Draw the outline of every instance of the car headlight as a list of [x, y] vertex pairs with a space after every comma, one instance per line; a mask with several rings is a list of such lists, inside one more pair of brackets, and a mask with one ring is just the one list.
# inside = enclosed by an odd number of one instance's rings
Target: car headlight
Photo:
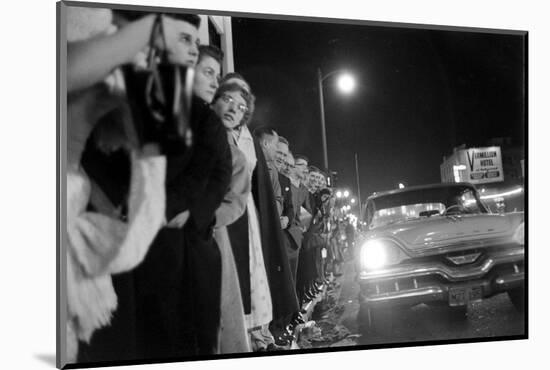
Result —
[[513, 237], [516, 242], [521, 245], [524, 245], [524, 232], [525, 234], [524, 227], [524, 223], [522, 222], [518, 227], [515, 232]]
[[360, 254], [361, 262], [361, 266], [366, 269], [371, 270], [382, 268], [391, 265], [398, 264], [407, 257], [400, 247], [390, 240], [380, 239], [375, 239], [373, 240], [368, 240], [362, 245]]

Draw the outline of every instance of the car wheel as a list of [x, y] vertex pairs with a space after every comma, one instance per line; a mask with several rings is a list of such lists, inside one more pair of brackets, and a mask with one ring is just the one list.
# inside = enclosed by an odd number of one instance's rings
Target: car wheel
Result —
[[525, 296], [524, 287], [519, 287], [521, 288], [516, 288], [508, 291], [507, 293], [511, 301], [515, 307], [519, 312], [523, 312], [525, 307], [524, 294]]

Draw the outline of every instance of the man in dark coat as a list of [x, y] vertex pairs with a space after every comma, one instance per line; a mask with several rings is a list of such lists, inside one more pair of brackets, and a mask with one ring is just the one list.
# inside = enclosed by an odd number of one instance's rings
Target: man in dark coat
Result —
[[298, 304], [295, 289], [285, 248], [284, 237], [281, 226], [269, 173], [264, 155], [260, 145], [255, 138], [254, 142], [257, 159], [257, 164], [252, 177], [252, 193], [258, 212], [264, 261], [271, 294], [273, 309], [273, 320], [282, 319], [298, 311]]
[[288, 176], [290, 163], [289, 162], [289, 144], [286, 138], [280, 136], [277, 148], [277, 155], [275, 164], [279, 173], [279, 180], [281, 191], [283, 198], [283, 210], [281, 216], [281, 225], [284, 235], [285, 251], [286, 249], [293, 280], [295, 285], [297, 260], [297, 250], [298, 248], [289, 231], [290, 226], [293, 225], [295, 214], [292, 195], [291, 184], [290, 180]]
[[[284, 249], [286, 250], [290, 268], [292, 275], [292, 283], [294, 290], [296, 286], [296, 275], [298, 252], [298, 248], [293, 246], [295, 242], [289, 232], [289, 228], [293, 223], [295, 214], [292, 196], [291, 183], [288, 176], [289, 166], [288, 158], [289, 154], [289, 144], [285, 137], [279, 136], [279, 140], [277, 146], [276, 158], [274, 162], [276, 168], [278, 172], [278, 176], [282, 197], [283, 207], [280, 219], [283, 232], [283, 241], [285, 245]], [[292, 338], [294, 326], [304, 321], [299, 312], [295, 312], [293, 315], [279, 320], [273, 321], [269, 327], [275, 338], [275, 343], [281, 345], [286, 345]], [[296, 295], [295, 300], [299, 302]]]
[[281, 189], [281, 194], [283, 198], [283, 210], [281, 216], [281, 225], [283, 230], [287, 229], [294, 214], [294, 210], [291, 193], [290, 182], [288, 175], [288, 166], [289, 144], [287, 139], [279, 135], [276, 156], [274, 163], [278, 172], [278, 176]]

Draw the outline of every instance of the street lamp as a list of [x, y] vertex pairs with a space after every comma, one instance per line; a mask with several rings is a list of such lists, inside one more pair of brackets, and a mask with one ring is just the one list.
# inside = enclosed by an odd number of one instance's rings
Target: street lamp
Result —
[[344, 197], [347, 198], [348, 198], [350, 194], [348, 190], [345, 190], [343, 194]]
[[337, 191], [336, 194], [337, 198], [342, 198], [342, 192], [341, 191]]
[[[321, 119], [322, 133], [322, 137], [323, 157], [325, 170], [329, 170], [328, 164], [327, 141], [326, 135], [325, 116], [324, 105], [323, 86], [323, 82], [329, 77], [335, 75], [333, 74], [344, 72], [341, 70], [336, 70], [329, 73], [323, 76], [320, 68], [318, 68], [318, 84], [320, 107]], [[354, 90], [355, 85], [355, 81], [353, 77], [348, 73], [342, 73], [339, 79], [338, 84], [340, 90], [345, 93], [348, 94]]]
[[342, 74], [338, 81], [338, 86], [341, 91], [346, 94], [350, 93], [354, 90], [355, 86], [355, 81], [353, 77], [349, 74], [345, 73], [347, 74]]
[[355, 202], [355, 198], [352, 198], [351, 201], [352, 204], [356, 203]]

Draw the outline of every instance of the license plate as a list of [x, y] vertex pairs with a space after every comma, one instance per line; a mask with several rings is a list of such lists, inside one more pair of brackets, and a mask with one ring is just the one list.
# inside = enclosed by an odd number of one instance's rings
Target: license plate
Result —
[[482, 286], [471, 286], [467, 287], [457, 287], [449, 289], [449, 306], [459, 306], [468, 304], [470, 302], [474, 302], [482, 300], [483, 295], [483, 291]]

